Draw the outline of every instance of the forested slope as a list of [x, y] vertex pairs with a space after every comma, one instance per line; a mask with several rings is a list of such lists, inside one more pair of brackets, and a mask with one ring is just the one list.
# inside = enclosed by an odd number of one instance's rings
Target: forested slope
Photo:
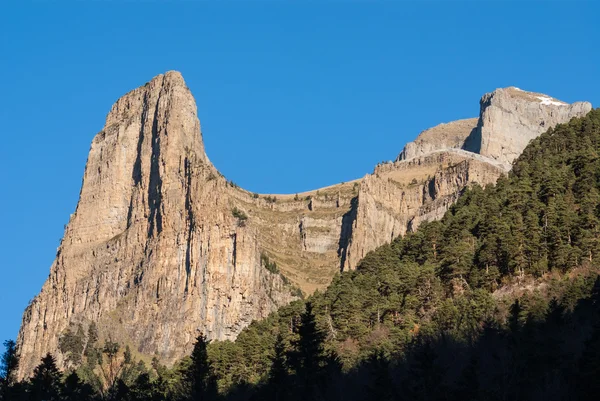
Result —
[[[467, 190], [441, 221], [423, 224], [417, 231], [369, 253], [360, 263], [357, 270], [339, 275], [324, 293], [319, 293], [310, 298], [319, 328], [326, 337], [325, 347], [337, 355], [345, 370], [351, 370], [378, 353], [391, 360], [407, 362], [407, 352], [418, 342], [443, 340], [442, 353], [459, 346], [473, 351], [481, 336], [491, 330], [507, 330], [510, 317], [517, 319], [514, 323], [534, 331], [525, 337], [531, 347], [530, 351], [557, 351], [545, 347], [546, 336], [556, 335], [566, 341], [564, 352], [573, 352], [569, 363], [575, 363], [592, 326], [592, 316], [588, 303], [580, 301], [589, 297], [600, 265], [600, 110], [594, 110], [585, 117], [556, 127], [530, 143], [507, 177], [484, 189], [477, 187]], [[257, 383], [267, 377], [277, 333], [292, 341], [296, 338], [295, 328], [304, 304], [299, 302], [282, 309], [266, 320], [254, 323], [240, 335], [235, 343], [223, 342], [211, 344], [210, 351], [223, 388], [244, 382]], [[451, 352], [449, 359], [440, 362], [455, 375], [468, 360], [466, 349], [461, 349], [460, 357]], [[567, 332], [550, 334], [544, 327], [547, 314], [569, 322]], [[494, 346], [508, 352], [500, 342]], [[520, 298], [517, 310], [512, 302]], [[505, 333], [499, 336], [508, 341]]]

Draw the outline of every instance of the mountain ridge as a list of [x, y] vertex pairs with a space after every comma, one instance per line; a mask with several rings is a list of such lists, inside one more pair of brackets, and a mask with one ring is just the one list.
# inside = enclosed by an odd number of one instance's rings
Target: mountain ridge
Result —
[[[171, 71], [124, 95], [113, 106], [107, 116], [105, 128], [93, 139], [78, 204], [67, 226], [46, 284], [25, 311], [18, 341], [23, 362], [18, 375], [27, 376], [44, 353], [57, 350], [59, 336], [75, 324], [97, 323], [101, 337], [113, 336], [120, 341], [133, 344], [137, 352], [146, 355], [157, 353], [166, 361], [174, 361], [188, 351], [198, 329], [214, 339], [232, 339], [253, 320], [260, 319], [299, 296], [295, 285], [307, 294], [326, 286], [338, 270], [352, 270], [366, 253], [427, 221], [439, 219], [468, 185], [491, 183], [506, 172], [505, 166], [459, 148], [433, 149], [441, 144], [431, 144], [429, 153], [381, 165], [361, 179], [312, 191], [304, 196], [259, 195], [241, 189], [218, 173], [206, 154], [195, 102], [180, 73]], [[564, 113], [547, 121], [549, 125], [573, 115]], [[546, 108], [564, 107], [551, 104], [538, 107], [542, 117]], [[574, 116], [585, 111], [586, 107], [570, 110]], [[492, 129], [486, 135], [500, 132]]]

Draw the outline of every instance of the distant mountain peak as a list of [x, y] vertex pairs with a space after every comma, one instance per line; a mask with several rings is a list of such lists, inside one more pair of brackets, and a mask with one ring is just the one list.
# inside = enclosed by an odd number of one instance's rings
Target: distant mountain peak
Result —
[[495, 160], [503, 165], [505, 170], [509, 170], [512, 162], [523, 150], [530, 140], [560, 123], [565, 123], [574, 117], [580, 117], [586, 114], [593, 108], [589, 102], [567, 103], [545, 94], [526, 91], [512, 85], [511, 87], [497, 89], [483, 96], [480, 101], [480, 110], [479, 117], [442, 124], [424, 131], [412, 142], [408, 143], [398, 156], [397, 160], [405, 160], [435, 152], [450, 149], [463, 149]]

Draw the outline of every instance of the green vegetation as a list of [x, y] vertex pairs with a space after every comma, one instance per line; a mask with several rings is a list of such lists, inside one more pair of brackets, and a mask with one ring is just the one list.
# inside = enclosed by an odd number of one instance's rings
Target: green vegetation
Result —
[[68, 328], [59, 339], [59, 349], [64, 356], [67, 362], [76, 366], [81, 363], [85, 344], [85, 335], [82, 327], [80, 324], [75, 332]]
[[[50, 355], [43, 359], [30, 382], [17, 383], [11, 377], [17, 364], [14, 343], [9, 342], [0, 367], [2, 399], [65, 399], [67, 383], [78, 391], [94, 389], [94, 397], [109, 400], [196, 400], [201, 399], [260, 400], [596, 400], [600, 391], [600, 150], [600, 110], [594, 112], [549, 131], [531, 143], [516, 162], [510, 175], [483, 189], [476, 186], [466, 191], [441, 221], [423, 224], [417, 231], [367, 254], [356, 270], [337, 275], [326, 291], [289, 305], [243, 330], [235, 342], [219, 341], [208, 344], [203, 336], [198, 337], [193, 353], [169, 370], [155, 360], [151, 370], [133, 360], [129, 351], [107, 341], [98, 356], [90, 331], [81, 339], [85, 330], [66, 331], [61, 338], [61, 353], [73, 366], [67, 380], [63, 380]], [[263, 254], [260, 262], [271, 272], [279, 269]]]
[[232, 210], [232, 213], [233, 217], [237, 218], [240, 224], [240, 225], [244, 225], [248, 218], [248, 217], [245, 212], [241, 210], [236, 207], [235, 206]]
[[275, 261], [270, 261], [269, 257], [265, 254], [261, 253], [260, 257], [261, 265], [262, 265], [269, 271], [274, 274], [280, 274], [280, 271]]

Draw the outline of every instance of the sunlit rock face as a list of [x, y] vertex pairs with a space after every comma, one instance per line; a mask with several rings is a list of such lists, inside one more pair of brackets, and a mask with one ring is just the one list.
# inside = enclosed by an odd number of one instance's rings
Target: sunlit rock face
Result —
[[502, 163], [506, 169], [510, 169], [513, 161], [519, 156], [530, 141], [560, 123], [566, 123], [572, 118], [585, 116], [592, 109], [592, 105], [588, 102], [578, 102], [569, 104], [543, 94], [531, 92], [527, 92], [515, 87], [511, 87], [503, 89], [498, 89], [491, 93], [484, 95], [479, 103], [481, 109], [477, 127], [473, 132], [472, 137], [467, 140], [464, 149], [489, 157]]
[[529, 140], [554, 125], [591, 110], [589, 103], [566, 105], [550, 97], [508, 88], [483, 96], [479, 118], [455, 121], [426, 130], [404, 149], [395, 162], [380, 165], [362, 179], [299, 194], [283, 195], [255, 195], [230, 183], [214, 168], [205, 153], [195, 102], [180, 73], [169, 71], [119, 99], [109, 112], [104, 129], [93, 138], [76, 212], [70, 218], [46, 283], [25, 311], [17, 342], [21, 356], [19, 377], [28, 376], [44, 354], [51, 351], [63, 366], [67, 366], [58, 348], [59, 337], [69, 328], [96, 322], [101, 340], [109, 338], [130, 346], [138, 355], [157, 355], [168, 364], [189, 353], [196, 336], [202, 331], [211, 339], [233, 339], [253, 320], [266, 317], [271, 312], [297, 298], [299, 287], [305, 295], [326, 287], [337, 272], [354, 268], [366, 253], [427, 221], [441, 218], [465, 188], [476, 183], [485, 186], [504, 174]]
[[281, 276], [270, 272], [261, 266], [256, 227], [242, 224], [232, 213], [232, 200], [228, 193], [228, 185], [211, 164], [205, 154], [194, 100], [180, 73], [170, 72], [156, 78], [118, 100], [108, 114], [105, 127], [93, 140], [86, 167], [79, 202], [68, 224], [46, 283], [25, 312], [18, 340], [21, 355], [20, 376], [28, 375], [46, 352], [52, 352], [63, 361], [57, 349], [59, 336], [71, 325], [97, 322], [102, 336], [135, 345], [139, 353], [150, 355], [157, 353], [167, 361], [173, 361], [188, 352], [200, 330], [215, 339], [232, 339], [254, 319], [261, 318], [293, 299]]
[[414, 141], [407, 144], [393, 163], [382, 164], [362, 180], [357, 201], [357, 210], [347, 252], [344, 256], [343, 268], [354, 269], [358, 261], [370, 251], [407, 231], [416, 229], [421, 222], [439, 219], [454, 202], [466, 186], [476, 183], [483, 186], [495, 182], [500, 175], [510, 170], [513, 161], [519, 156], [530, 141], [560, 123], [566, 123], [572, 118], [584, 116], [593, 108], [589, 102], [565, 103], [547, 95], [524, 91], [514, 86], [487, 93], [480, 99], [480, 113], [478, 118], [464, 119], [438, 125], [422, 132]]

